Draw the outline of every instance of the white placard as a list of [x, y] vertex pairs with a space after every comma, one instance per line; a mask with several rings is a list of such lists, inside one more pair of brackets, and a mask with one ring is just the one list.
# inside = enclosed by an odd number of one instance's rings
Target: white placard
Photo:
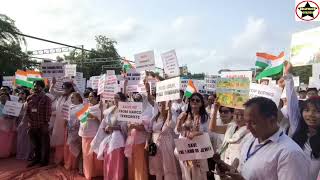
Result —
[[103, 100], [113, 101], [114, 99], [114, 95], [118, 92], [119, 92], [118, 88], [119, 88], [117, 84], [112, 84], [114, 85], [105, 85], [103, 93], [101, 95]]
[[314, 77], [309, 77], [309, 81], [308, 88], [315, 88], [320, 89], [320, 80], [318, 79], [312, 78]]
[[142, 123], [142, 114], [143, 110], [142, 107], [142, 103], [140, 102], [119, 102], [118, 109], [118, 115], [117, 120], [119, 121], [123, 121], [133, 123]]
[[187, 87], [189, 80], [190, 79], [180, 79], [180, 88], [181, 90], [185, 90]]
[[293, 79], [294, 83], [294, 87], [299, 87], [300, 85], [300, 80], [299, 76], [294, 76]]
[[22, 108], [23, 104], [21, 103], [10, 101], [6, 101], [3, 111], [3, 113], [9, 115], [17, 117], [20, 115], [20, 112]]
[[177, 78], [174, 78], [162, 81], [156, 83], [156, 102], [160, 102], [164, 101], [175, 100], [180, 99], [180, 77], [175, 77]]
[[313, 64], [312, 67], [312, 76], [315, 80], [316, 79], [320, 80], [320, 63], [316, 63], [318, 64]]
[[206, 75], [205, 78], [205, 90], [210, 91], [215, 91], [216, 87], [216, 81], [218, 77], [219, 76], [213, 75]]
[[250, 84], [250, 89], [249, 96], [250, 98], [259, 97], [263, 97], [268, 98], [275, 102], [275, 103], [278, 107], [279, 104], [282, 92], [281, 88], [280, 88], [276, 86], [269, 85], [265, 85], [253, 83]]
[[136, 68], [136, 69], [138, 72], [148, 70], [154, 70], [155, 68], [155, 64], [154, 51], [146, 51], [148, 52], [144, 52], [134, 55], [135, 62]]
[[11, 81], [3, 81], [2, 84], [2, 86], [7, 86], [11, 88], [12, 88], [13, 84], [13, 82]]
[[107, 70], [106, 72], [107, 76], [114, 75], [115, 75], [115, 70]]
[[42, 73], [42, 77], [64, 77], [65, 75], [64, 67], [63, 63], [53, 63], [49, 62], [51, 63], [41, 63], [41, 64], [40, 68]]
[[187, 138], [183, 138], [175, 139], [174, 142], [175, 140], [176, 149], [178, 153], [178, 158], [180, 161], [193, 160], [207, 159], [213, 156], [214, 152], [208, 133], [204, 133], [203, 135], [197, 136], [191, 140]]
[[10, 101], [17, 102], [19, 101], [19, 97], [18, 96], [10, 95]]
[[172, 78], [170, 77], [175, 77], [180, 75], [180, 71], [178, 61], [175, 50], [171, 50], [171, 51], [161, 54], [161, 56], [163, 63], [164, 71], [167, 76], [167, 77]]
[[65, 70], [65, 77], [75, 77], [77, 74], [76, 69], [77, 65], [75, 64], [67, 64], [64, 66]]
[[13, 81], [15, 77], [16, 76], [3, 76], [3, 81]]
[[222, 71], [220, 75], [223, 78], [249, 78], [250, 82], [252, 82], [252, 71]]
[[90, 77], [91, 84], [91, 88], [94, 89], [98, 89], [99, 82], [100, 76], [94, 76]]
[[99, 95], [104, 92], [104, 90], [106, 82], [106, 75], [104, 74], [105, 75], [101, 75], [99, 81], [98, 86], [98, 90], [97, 94]]

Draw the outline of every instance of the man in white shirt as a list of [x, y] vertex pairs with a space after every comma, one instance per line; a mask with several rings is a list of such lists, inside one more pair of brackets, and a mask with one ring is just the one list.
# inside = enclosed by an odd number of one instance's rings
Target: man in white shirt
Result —
[[284, 133], [279, 128], [277, 121], [278, 110], [276, 105], [272, 100], [262, 97], [257, 97], [250, 100], [244, 104], [245, 107], [244, 118], [251, 133], [247, 138], [242, 147], [240, 161], [240, 173], [227, 172], [226, 175], [230, 176], [225, 179], [242, 180], [305, 180], [309, 179], [309, 172], [310, 162], [298, 145]]

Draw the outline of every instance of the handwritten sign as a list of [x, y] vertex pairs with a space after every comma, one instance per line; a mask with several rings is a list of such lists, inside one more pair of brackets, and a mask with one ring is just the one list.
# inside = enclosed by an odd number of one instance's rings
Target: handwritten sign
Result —
[[180, 71], [178, 61], [175, 50], [171, 50], [171, 51], [161, 54], [161, 56], [163, 63], [164, 71], [168, 78], [169, 77], [175, 77], [180, 75]]
[[140, 102], [119, 102], [118, 109], [118, 115], [117, 120], [122, 121], [134, 123], [142, 123], [142, 111], [143, 111], [142, 107], [142, 103]]
[[243, 109], [243, 105], [249, 98], [249, 96], [250, 82], [248, 78], [218, 78], [217, 81], [216, 91], [219, 103], [223, 106], [240, 109]]
[[222, 71], [224, 72], [220, 72], [222, 73], [220, 74], [222, 78], [249, 78], [250, 82], [252, 82], [252, 71]]
[[154, 55], [154, 51], [146, 51], [148, 52], [144, 52], [134, 55], [134, 56], [135, 61], [136, 69], [138, 72], [148, 70], [154, 70], [155, 68], [155, 62]]
[[281, 88], [277, 87], [278, 86], [269, 85], [265, 85], [261, 84], [251, 83], [250, 86], [250, 90], [249, 95], [250, 99], [256, 97], [264, 97], [270, 99], [275, 102], [275, 103], [278, 107], [279, 104], [282, 92]]
[[77, 72], [76, 73], [76, 69], [77, 65], [75, 64], [66, 64], [64, 68], [65, 68], [65, 76], [68, 77], [75, 77]]
[[43, 77], [63, 77], [65, 76], [65, 72], [63, 63], [53, 63], [49, 62], [51, 63], [42, 63], [40, 67], [42, 74]]
[[191, 160], [207, 159], [213, 156], [214, 153], [212, 145], [208, 133], [203, 133], [205, 134], [196, 137], [191, 140], [187, 138], [183, 138], [175, 139], [174, 142], [175, 140], [176, 149], [178, 153], [178, 158], [180, 161]]
[[12, 101], [6, 101], [3, 111], [3, 113], [8, 115], [18, 117], [20, 114], [20, 112], [22, 108], [23, 104], [21, 103], [16, 102]]
[[100, 78], [100, 76], [94, 76], [90, 77], [89, 81], [90, 79], [91, 88], [94, 89], [98, 89], [99, 82]]
[[160, 102], [164, 101], [175, 100], [180, 99], [180, 77], [175, 77], [177, 78], [174, 78], [162, 81], [156, 83], [156, 102]]

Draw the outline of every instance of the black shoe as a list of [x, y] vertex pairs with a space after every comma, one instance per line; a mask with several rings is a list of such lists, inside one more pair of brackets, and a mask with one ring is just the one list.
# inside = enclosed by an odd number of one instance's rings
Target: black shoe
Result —
[[30, 163], [27, 165], [27, 168], [35, 166], [41, 162], [39, 161], [34, 161]]

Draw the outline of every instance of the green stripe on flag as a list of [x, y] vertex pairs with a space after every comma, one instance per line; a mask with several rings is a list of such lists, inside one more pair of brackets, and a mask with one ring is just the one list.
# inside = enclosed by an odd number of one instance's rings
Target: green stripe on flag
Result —
[[268, 67], [269, 65], [260, 61], [256, 61], [256, 62], [255, 66], [259, 67], [263, 69]]
[[28, 77], [27, 80], [30, 81], [34, 81], [43, 80], [43, 78], [34, 78]]
[[185, 94], [186, 97], [189, 98], [190, 98], [193, 93], [189, 91], [186, 91]]
[[88, 120], [89, 112], [85, 112], [85, 113], [81, 119], [80, 122], [82, 123], [86, 123]]
[[21, 86], [24, 86], [29, 88], [33, 88], [33, 82], [29, 81], [19, 80], [21, 79], [16, 79], [15, 83], [16, 81], [16, 85], [17, 84]]
[[284, 67], [282, 63], [281, 65], [271, 68], [267, 68], [262, 71], [256, 78], [257, 80], [261, 79], [265, 77], [269, 77], [277, 75], [283, 71], [283, 67]]

